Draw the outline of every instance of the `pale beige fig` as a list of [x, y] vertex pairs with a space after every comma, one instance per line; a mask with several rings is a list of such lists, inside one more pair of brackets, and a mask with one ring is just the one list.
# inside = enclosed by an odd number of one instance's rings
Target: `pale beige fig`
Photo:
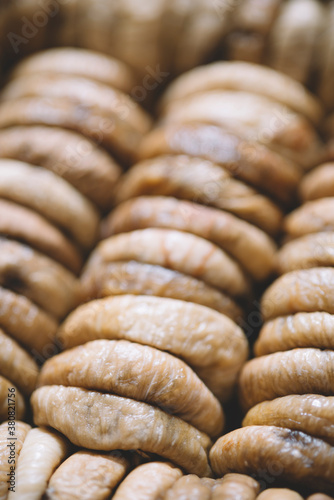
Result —
[[247, 410], [253, 406], [263, 401], [270, 400], [283, 396], [294, 394], [317, 394], [329, 396], [334, 392], [334, 381], [332, 375], [332, 368], [334, 360], [334, 351], [327, 350], [323, 351], [318, 349], [310, 348], [301, 348], [288, 351], [271, 354], [254, 359], [246, 363], [241, 372], [239, 380], [239, 389], [240, 401], [244, 409]]
[[159, 407], [170, 414], [178, 416], [200, 430], [212, 436], [218, 436], [222, 432], [224, 421], [223, 411], [218, 401], [191, 369], [181, 360], [169, 354], [151, 347], [125, 341], [96, 340], [62, 353], [49, 360], [44, 364], [39, 379], [39, 386], [48, 385], [61, 385], [78, 387], [110, 393], [140, 401], [146, 402]]
[[38, 360], [44, 361], [44, 359], [55, 353], [55, 348], [54, 343], [58, 326], [57, 322], [53, 317], [42, 310], [25, 297], [17, 294], [7, 289], [0, 287], [0, 325], [3, 328], [20, 343], [27, 347]]
[[300, 185], [299, 190], [301, 198], [304, 202], [308, 201], [312, 201], [317, 199], [330, 197], [334, 196], [334, 162], [330, 162], [321, 165], [317, 167], [305, 176], [302, 181]]
[[165, 493], [182, 475], [182, 471], [171, 464], [162, 462], [152, 462], [140, 466], [133, 470], [125, 479], [118, 488], [112, 500], [133, 500], [135, 494], [137, 500], [153, 500], [158, 498], [162, 498]]
[[28, 247], [17, 242], [0, 238], [0, 284], [26, 296], [49, 313], [58, 318], [65, 316], [68, 312], [79, 304], [81, 299], [81, 292], [80, 283], [73, 274], [62, 266], [51, 259]]
[[77, 275], [82, 267], [82, 257], [79, 251], [63, 233], [58, 228], [47, 221], [44, 217], [29, 209], [11, 202], [0, 199], [0, 235], [23, 242], [42, 253], [44, 253], [69, 269]]
[[301, 484], [326, 491], [333, 491], [334, 455], [334, 448], [324, 441], [310, 436], [302, 432], [271, 426], [250, 426], [233, 431], [222, 437], [215, 443], [210, 452], [210, 460], [214, 472], [219, 476], [232, 471], [256, 476], [265, 473], [271, 478], [292, 483]]
[[69, 234], [77, 243], [85, 248], [91, 247], [96, 242], [99, 220], [97, 212], [93, 205], [75, 189], [64, 180], [50, 171], [14, 160], [0, 159], [0, 193], [1, 197], [25, 206], [36, 211]]
[[33, 358], [14, 340], [10, 337], [0, 328], [0, 374], [14, 382], [14, 383], [23, 394], [27, 396], [30, 396], [36, 386], [39, 369], [37, 364]]
[[250, 281], [239, 265], [220, 248], [208, 241], [192, 234], [174, 230], [155, 228], [147, 228], [113, 236], [101, 242], [91, 255], [86, 266], [87, 271], [94, 272], [100, 265], [111, 262], [135, 260], [144, 263], [165, 267], [202, 280], [209, 285], [216, 287], [233, 296], [247, 295], [250, 291]]
[[[16, 126], [48, 126], [59, 127], [77, 132], [105, 148], [110, 152], [117, 155], [122, 162], [130, 163], [137, 159], [137, 151], [144, 135], [132, 128], [130, 123], [125, 121], [115, 113], [105, 112], [100, 108], [89, 104], [84, 105], [69, 98], [61, 97], [27, 97], [11, 101], [3, 102], [0, 109], [0, 129]], [[147, 133], [151, 125], [147, 123]]]
[[264, 324], [255, 343], [254, 349], [256, 356], [261, 356], [279, 351], [284, 351], [299, 347], [312, 347], [322, 349], [330, 349], [334, 350], [334, 340], [333, 336], [334, 326], [334, 316], [325, 312], [315, 312], [313, 313], [298, 313], [293, 315], [277, 318]]
[[334, 446], [334, 397], [328, 396], [322, 396], [315, 394], [307, 394], [305, 395], [291, 395], [278, 398], [271, 401], [265, 401], [256, 405], [248, 411], [243, 421], [243, 426], [256, 425], [269, 425], [287, 428], [304, 432], [310, 435], [321, 439]]
[[325, 494], [321, 493], [316, 493], [312, 495], [311, 494], [308, 498], [307, 496], [307, 500], [333, 500], [333, 497], [331, 497]]
[[260, 493], [257, 498], [259, 500], [303, 500], [303, 497], [298, 493], [297, 492], [290, 489], [282, 488], [269, 488]]
[[221, 480], [216, 480], [213, 488], [211, 500], [235, 500], [236, 498], [244, 500], [255, 500], [256, 496], [260, 489], [259, 483], [252, 477], [246, 475], [233, 473], [227, 473]]
[[11, 381], [1, 375], [0, 376], [0, 423], [6, 420], [11, 420], [15, 419], [19, 420], [23, 418], [26, 412], [26, 406], [24, 398], [20, 391], [17, 388]]
[[262, 298], [261, 303], [261, 309], [263, 317], [266, 321], [280, 316], [284, 316], [300, 312], [323, 312], [334, 313], [334, 269], [329, 267], [317, 267], [311, 269], [292, 271], [280, 277], [267, 289]]
[[114, 490], [118, 485], [126, 474], [129, 468], [129, 462], [118, 452], [113, 452], [105, 454], [88, 451], [79, 451], [68, 458], [58, 467], [51, 477], [45, 495], [46, 500], [108, 500]]
[[14, 477], [12, 473], [13, 483], [16, 483], [16, 470], [17, 461], [27, 434], [31, 428], [29, 424], [19, 421], [15, 421], [15, 425], [9, 421], [4, 421], [0, 426], [0, 500], [7, 500], [8, 496], [8, 488], [12, 485], [6, 481], [11, 480], [10, 474], [14, 471]]
[[201, 500], [211, 500], [211, 485], [205, 484], [198, 476], [191, 474], [192, 475], [187, 475], [180, 478], [168, 489], [164, 496], [164, 500], [180, 500], [184, 499]]
[[183, 75], [171, 84], [161, 100], [164, 108], [174, 102], [180, 102], [186, 97], [206, 91], [217, 90], [224, 90], [243, 91], [266, 97], [284, 105], [298, 113], [304, 115], [315, 123], [319, 123], [323, 112], [320, 104], [315, 97], [300, 84], [288, 76], [266, 67], [250, 63], [237, 61], [226, 61], [198, 67]]
[[73, 444], [94, 450], [111, 451], [116, 449], [129, 450], [139, 450], [160, 455], [165, 459], [173, 461], [188, 472], [203, 476], [211, 475], [207, 454], [211, 444], [210, 438], [179, 418], [169, 415], [161, 410], [147, 404], [120, 397], [73, 387], [55, 386], [47, 386], [37, 389], [33, 394], [31, 400], [35, 424], [51, 426], [64, 434]]
[[272, 236], [280, 232], [283, 214], [279, 207], [268, 198], [249, 186], [234, 178], [231, 173], [225, 168], [208, 160], [184, 155], [164, 155], [138, 163], [122, 176], [115, 187], [114, 196], [116, 205], [131, 198], [143, 195], [158, 195], [173, 196], [179, 199], [186, 199], [190, 201], [196, 201], [205, 205], [225, 210], [258, 227]]
[[[185, 154], [192, 157], [197, 157], [209, 160], [223, 167], [235, 177], [266, 193], [279, 202], [290, 203], [294, 199], [296, 190], [301, 178], [301, 172], [297, 165], [263, 145], [258, 144], [255, 139], [244, 139], [239, 130], [234, 132], [215, 125], [203, 123], [185, 123], [183, 124], [171, 124], [162, 126], [154, 130], [143, 139], [139, 153], [142, 159], [154, 158], [163, 154]], [[1, 122], [1, 109], [0, 111], [0, 124]]]
[[266, 279], [272, 273], [274, 266], [275, 244], [264, 232], [228, 213], [186, 201], [181, 201], [171, 197], [150, 196], [135, 198], [123, 203], [113, 210], [106, 220], [104, 227], [104, 236], [106, 237], [124, 232], [130, 232], [138, 229], [155, 228], [173, 229], [190, 233], [212, 242], [232, 256], [253, 279], [258, 280]]
[[313, 0], [293, 0], [284, 4], [270, 34], [269, 45], [268, 63], [275, 69], [290, 76], [292, 78], [300, 82], [307, 83], [311, 74], [313, 68], [315, 47], [319, 37], [321, 37], [325, 22], [326, 16], [325, 9], [321, 2]]
[[196, 122], [202, 122], [211, 123], [242, 135], [247, 140], [263, 144], [306, 169], [313, 167], [319, 160], [321, 153], [321, 143], [314, 129], [306, 118], [284, 105], [264, 96], [242, 91], [217, 91], [213, 90], [192, 95], [183, 99], [181, 103], [172, 103], [163, 119], [163, 123], [170, 124], [178, 124]]
[[289, 238], [295, 238], [308, 234], [324, 231], [334, 232], [334, 197], [328, 197], [308, 202], [295, 210], [285, 218], [284, 229]]
[[88, 269], [82, 276], [82, 286], [84, 295], [87, 300], [126, 294], [156, 296], [176, 299], [194, 303], [209, 307], [221, 313], [226, 315], [237, 323], [242, 323], [244, 314], [238, 304], [226, 294], [215, 288], [208, 285], [202, 281], [170, 269], [159, 266], [146, 264], [134, 261], [118, 262], [100, 265], [97, 269], [92, 270]]
[[129, 68], [122, 62], [111, 57], [106, 56], [97, 52], [76, 48], [65, 47], [49, 49], [30, 56], [19, 63], [11, 74], [11, 78], [44, 73], [53, 74], [75, 75], [81, 77], [85, 77], [124, 91], [129, 92], [134, 84], [133, 76]]
[[56, 127], [36, 126], [18, 126], [0, 130], [0, 157], [21, 161], [45, 168], [61, 177], [74, 187], [81, 193], [100, 208], [106, 209], [111, 207], [111, 192], [121, 172], [120, 167], [113, 158], [97, 145], [80, 134]]
[[245, 335], [235, 323], [225, 316], [203, 306], [172, 299], [127, 295], [96, 300], [81, 306], [68, 317], [58, 331], [58, 339], [66, 349], [97, 339], [122, 339], [154, 347], [178, 356], [191, 366], [213, 393], [220, 399], [226, 400], [230, 395], [240, 369], [248, 357], [248, 344]]
[[60, 435], [45, 428], [34, 428], [29, 431], [25, 439], [17, 462], [16, 473], [17, 477], [15, 487], [15, 491], [9, 491], [8, 500], [14, 500], [18, 497], [23, 500], [39, 500], [45, 492], [49, 480], [57, 466], [65, 459], [68, 454], [68, 442]]
[[334, 257], [333, 253], [334, 243], [334, 229], [333, 231], [314, 233], [302, 236], [287, 243], [281, 248], [277, 254], [277, 263], [276, 268], [279, 275], [299, 269], [307, 269], [315, 267], [329, 267], [334, 266]]

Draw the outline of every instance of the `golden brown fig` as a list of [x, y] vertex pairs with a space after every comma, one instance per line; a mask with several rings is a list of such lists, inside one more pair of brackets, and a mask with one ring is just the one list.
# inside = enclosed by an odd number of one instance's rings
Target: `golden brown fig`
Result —
[[84, 295], [87, 300], [126, 294], [156, 296], [177, 299], [202, 305], [214, 309], [219, 312], [226, 315], [238, 323], [242, 323], [244, 313], [234, 300], [219, 290], [208, 285], [202, 281], [170, 269], [159, 266], [130, 261], [131, 262], [117, 262], [101, 265], [95, 270], [87, 269], [82, 278], [82, 286]]
[[69, 316], [58, 331], [58, 339], [66, 349], [97, 339], [122, 339], [154, 347], [178, 356], [193, 368], [198, 375], [219, 399], [225, 400], [229, 397], [239, 371], [248, 356], [248, 345], [246, 337], [240, 328], [228, 318], [208, 308], [195, 304], [171, 299], [130, 295], [105, 298], [80, 306]]
[[[231, 173], [225, 168], [208, 160], [184, 155], [163, 155], [158, 157], [138, 163], [120, 178], [114, 190], [114, 196], [116, 204], [141, 195], [169, 195], [181, 199], [185, 199], [228, 211], [250, 223], [262, 229], [269, 234], [275, 235], [281, 228], [283, 214], [279, 207], [268, 198], [249, 186], [234, 178]], [[0, 134], [0, 147], [1, 145], [1, 132]]]
[[334, 340], [333, 336], [334, 324], [334, 316], [325, 312], [315, 312], [313, 313], [299, 313], [284, 317], [279, 317], [264, 324], [257, 340], [254, 348], [256, 356], [261, 356], [279, 351], [284, 351], [299, 347], [312, 347], [322, 349], [330, 349], [334, 350]]
[[115, 234], [153, 227], [171, 229], [188, 232], [208, 240], [215, 244], [232, 256], [253, 279], [258, 280], [266, 279], [272, 272], [274, 266], [275, 244], [264, 232], [228, 213], [186, 201], [181, 201], [171, 197], [163, 197], [151, 196], [132, 199], [120, 205], [109, 215], [104, 224], [103, 236], [107, 237]]
[[326, 197], [330, 197], [334, 196], [334, 162], [323, 164], [313, 170], [308, 174], [304, 177], [300, 185], [299, 191], [301, 198], [304, 202]]
[[55, 428], [67, 436], [73, 444], [91, 449], [109, 451], [117, 449], [130, 450], [140, 450], [160, 455], [165, 458], [171, 460], [187, 471], [202, 476], [211, 475], [207, 454], [211, 444], [209, 437], [180, 419], [169, 415], [161, 410], [147, 404], [107, 394], [72, 387], [56, 386], [47, 386], [37, 389], [33, 394], [31, 400], [34, 416], [35, 425], [47, 425]]
[[56, 353], [54, 344], [58, 323], [52, 316], [40, 309], [25, 297], [4, 288], [0, 287], [0, 325], [12, 336], [20, 343], [27, 347], [36, 358], [43, 361], [51, 355]]
[[222, 437], [215, 443], [210, 452], [210, 460], [214, 472], [219, 476], [232, 471], [263, 477], [269, 477], [271, 481], [276, 478], [293, 483], [301, 484], [326, 491], [333, 491], [334, 455], [334, 448], [320, 439], [309, 436], [302, 432], [271, 426], [250, 426], [233, 431]]
[[80, 245], [88, 249], [96, 242], [99, 220], [98, 215], [93, 205], [74, 188], [54, 173], [38, 167], [12, 160], [0, 159], [0, 195], [4, 198], [35, 210], [65, 231]]
[[82, 257], [77, 249], [63, 233], [53, 225], [49, 223], [46, 219], [35, 212], [22, 206], [4, 200], [0, 200], [0, 235], [23, 242], [35, 249], [47, 255], [60, 263], [76, 274], [79, 273], [82, 266]]
[[286, 106], [266, 97], [243, 91], [209, 91], [193, 95], [171, 105], [164, 117], [163, 123], [170, 124], [179, 124], [195, 122], [206, 122], [226, 128], [233, 133], [241, 134], [246, 140], [262, 144], [306, 169], [310, 168], [317, 164], [321, 156], [321, 143], [314, 129], [306, 118], [296, 113]]
[[203, 483], [199, 477], [195, 475], [187, 475], [178, 479], [167, 491], [164, 496], [164, 500], [180, 500], [184, 499], [201, 500], [211, 500], [211, 486]]
[[273, 319], [279, 316], [283, 316], [300, 312], [315, 312], [322, 311], [334, 314], [334, 269], [327, 267], [320, 267], [303, 270], [299, 270], [290, 272], [280, 277], [267, 289], [262, 298], [261, 303], [262, 314], [265, 320]]
[[43, 73], [52, 74], [76, 75], [76, 76], [89, 78], [96, 81], [124, 91], [129, 92], [134, 84], [133, 76], [129, 68], [120, 61], [97, 52], [76, 48], [65, 47], [67, 48], [55, 48], [34, 54], [26, 58], [17, 65], [11, 75], [12, 78], [17, 78], [23, 76], [39, 74]]
[[125, 479], [118, 488], [112, 500], [133, 500], [135, 494], [137, 500], [152, 500], [163, 496], [168, 489], [182, 476], [182, 471], [171, 464], [160, 462], [152, 462], [140, 466], [133, 470]]
[[212, 436], [218, 436], [223, 431], [224, 417], [220, 404], [204, 384], [184, 362], [169, 354], [148, 346], [122, 340], [117, 341], [103, 340], [96, 340], [62, 353], [49, 360], [44, 364], [39, 379], [39, 386], [48, 385], [61, 385], [78, 387], [110, 393], [148, 403], [161, 408], [168, 413], [178, 416], [200, 430]]
[[303, 497], [296, 492], [292, 490], [284, 488], [270, 488], [258, 494], [257, 500], [303, 500]]
[[250, 290], [250, 284], [248, 278], [239, 265], [217, 246], [204, 239], [189, 233], [168, 229], [148, 228], [110, 237], [99, 244], [89, 258], [86, 269], [93, 273], [102, 264], [112, 262], [133, 260], [149, 264], [162, 266], [191, 276], [202, 280], [209, 285], [216, 287], [233, 296], [247, 295]]
[[167, 106], [171, 103], [177, 101], [181, 102], [184, 98], [204, 91], [219, 90], [232, 90], [249, 92], [263, 96], [285, 105], [295, 111], [318, 123], [322, 116], [322, 109], [320, 104], [314, 96], [310, 93], [300, 84], [290, 77], [266, 67], [245, 62], [235, 61], [224, 62], [218, 62], [205, 66], [199, 67], [183, 75], [173, 82], [163, 96], [162, 103], [163, 107]]
[[239, 380], [239, 391], [241, 403], [244, 409], [247, 410], [262, 401], [275, 399], [275, 398], [292, 394], [321, 394], [329, 396], [334, 392], [334, 380], [332, 376], [332, 368], [334, 360], [334, 351], [322, 351], [318, 349], [308, 348], [303, 349], [294, 349], [290, 351], [276, 353], [254, 359], [246, 363], [241, 372]]
[[285, 231], [290, 238], [294, 238], [308, 234], [324, 231], [334, 231], [334, 197], [329, 197], [307, 202], [299, 208], [298, 208], [286, 217], [284, 224]]
[[120, 168], [116, 161], [101, 148], [80, 134], [56, 127], [38, 126], [18, 126], [0, 131], [0, 157], [17, 160], [46, 168], [64, 179], [100, 208], [107, 209], [111, 207], [111, 192], [121, 172]]
[[271, 425], [301, 431], [324, 440], [333, 446], [334, 442], [334, 397], [322, 396], [315, 394], [307, 394], [305, 395], [291, 395], [260, 403], [249, 410], [243, 421], [243, 426], [256, 425]]
[[126, 474], [129, 467], [128, 461], [118, 452], [105, 454], [88, 451], [79, 451], [68, 458], [59, 466], [51, 477], [45, 494], [47, 500], [92, 500], [108, 500], [114, 490]]
[[333, 254], [334, 242], [334, 231], [330, 232], [323, 232], [305, 235], [285, 244], [277, 254], [277, 270], [278, 274], [282, 274], [299, 269], [308, 269], [314, 267], [327, 267], [334, 266], [334, 258]]
[[60, 318], [64, 316], [80, 302], [81, 298], [81, 292], [80, 283], [72, 273], [56, 262], [26, 246], [16, 242], [0, 238], [0, 281], [1, 285], [23, 294], [32, 300], [38, 305], [54, 316]]
[[236, 498], [244, 500], [255, 500], [256, 496], [259, 491], [260, 487], [259, 483], [254, 479], [252, 477], [241, 474], [230, 473], [225, 475], [222, 479], [216, 481], [212, 492], [212, 496], [211, 500], [235, 500]]
[[31, 395], [36, 386], [37, 378], [39, 371], [38, 366], [32, 357], [15, 341], [10, 336], [6, 335], [4, 331], [0, 329], [0, 374], [14, 382], [20, 391], [27, 396]]
[[301, 178], [301, 172], [297, 165], [263, 145], [258, 144], [254, 139], [246, 139], [237, 131], [233, 131], [209, 124], [195, 123], [186, 123], [184, 124], [168, 124], [154, 130], [144, 138], [141, 144], [140, 155], [141, 159], [152, 158], [165, 154], [184, 154], [209, 160], [225, 168], [235, 177], [263, 191], [280, 202], [289, 203], [294, 199], [297, 186]]

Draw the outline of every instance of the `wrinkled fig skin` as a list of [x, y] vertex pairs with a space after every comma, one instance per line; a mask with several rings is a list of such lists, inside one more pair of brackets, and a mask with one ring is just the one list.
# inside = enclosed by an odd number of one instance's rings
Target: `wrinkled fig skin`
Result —
[[249, 410], [243, 421], [243, 426], [256, 425], [269, 425], [287, 428], [304, 432], [327, 442], [333, 446], [334, 444], [334, 397], [322, 396], [314, 394], [308, 394], [304, 395], [291, 395], [260, 403]]
[[163, 500], [179, 500], [185, 498], [195, 500], [211, 500], [211, 485], [203, 483], [199, 477], [195, 475], [188, 475], [182, 477], [177, 480], [174, 484], [166, 493]]
[[164, 495], [169, 488], [182, 476], [182, 471], [169, 463], [151, 462], [140, 466], [133, 470], [125, 479], [118, 488], [112, 500], [133, 500], [135, 494], [136, 500], [153, 500], [159, 498], [164, 498]]
[[192, 201], [227, 211], [260, 228], [270, 235], [276, 235], [281, 229], [283, 214], [282, 210], [268, 198], [246, 184], [234, 178], [230, 172], [222, 166], [205, 159], [183, 155], [163, 155], [156, 158], [140, 162], [134, 166], [119, 179], [114, 191], [114, 201], [118, 204], [138, 196], [145, 195], [173, 196], [177, 198]]
[[330, 162], [319, 166], [313, 170], [303, 178], [299, 188], [299, 193], [301, 198], [303, 202], [316, 200], [317, 199], [334, 196], [334, 162]]
[[269, 68], [245, 62], [234, 61], [228, 62], [223, 61], [196, 68], [188, 72], [177, 79], [169, 86], [162, 99], [162, 109], [177, 101], [181, 102], [186, 97], [206, 91], [217, 90], [232, 90], [249, 92], [263, 96], [285, 105], [298, 113], [304, 115], [312, 121], [318, 124], [323, 114], [320, 102], [299, 83], [285, 74], [279, 73]]
[[127, 261], [133, 260], [149, 264], [162, 266], [191, 276], [202, 280], [209, 285], [216, 287], [234, 296], [247, 295], [250, 291], [250, 281], [239, 265], [217, 246], [204, 239], [189, 233], [169, 229], [149, 228], [113, 236], [101, 242], [93, 252], [86, 265], [86, 269], [94, 271], [102, 264], [123, 260]]
[[50, 315], [40, 309], [27, 298], [4, 288], [0, 287], [0, 326], [17, 341], [28, 348], [37, 359], [40, 359], [40, 355], [44, 359], [54, 354], [54, 342], [58, 326], [57, 321]]
[[284, 488], [270, 488], [266, 490], [265, 490], [258, 495], [257, 500], [303, 500], [303, 497], [296, 492], [292, 490]]
[[133, 76], [127, 65], [116, 59], [92, 51], [65, 47], [67, 48], [53, 48], [28, 57], [16, 65], [11, 75], [12, 78], [16, 78], [40, 73], [57, 74], [85, 77], [126, 92], [130, 92], [134, 84]]
[[110, 194], [121, 172], [120, 168], [116, 161], [101, 148], [80, 134], [56, 127], [30, 126], [25, 126], [6, 129], [0, 131], [0, 157], [21, 161], [48, 169], [65, 180], [100, 208], [104, 210], [111, 207], [111, 198]]
[[262, 315], [265, 321], [281, 316], [303, 312], [321, 312], [334, 313], [334, 269], [329, 267], [321, 267], [309, 269], [293, 271], [286, 274], [277, 279], [266, 291], [263, 296], [261, 302], [261, 307]]
[[169, 124], [154, 130], [144, 138], [141, 145], [140, 154], [141, 159], [153, 158], [165, 154], [184, 154], [209, 160], [227, 169], [232, 175], [269, 195], [279, 202], [289, 204], [294, 199], [296, 189], [301, 178], [301, 173], [296, 164], [253, 140], [246, 140], [237, 133], [214, 125], [197, 123], [189, 123], [185, 124]]
[[334, 240], [334, 231], [326, 232], [314, 233], [300, 237], [285, 244], [277, 254], [277, 271], [279, 275], [299, 269], [307, 269], [315, 267], [330, 267], [334, 266], [334, 258], [333, 254]]
[[200, 430], [213, 437], [221, 434], [224, 422], [224, 416], [219, 402], [196, 375], [184, 362], [169, 354], [151, 347], [125, 341], [96, 340], [62, 353], [49, 360], [44, 364], [39, 380], [39, 386], [48, 385], [61, 385], [78, 387], [105, 392], [149, 403], [159, 407], [168, 413], [178, 416]]
[[291, 238], [296, 238], [307, 234], [325, 231], [334, 231], [334, 197], [329, 197], [307, 202], [295, 210], [285, 218], [284, 227], [285, 233]]
[[35, 361], [17, 342], [10, 337], [0, 328], [0, 374], [5, 377], [11, 380], [25, 396], [30, 396], [36, 386], [37, 378], [39, 370]]
[[82, 266], [82, 257], [79, 251], [69, 239], [55, 226], [50, 223], [42, 216], [31, 210], [21, 206], [4, 200], [0, 200], [0, 235], [25, 243], [29, 246], [55, 260], [66, 267], [74, 273], [78, 274]]
[[187, 97], [180, 103], [172, 104], [163, 118], [163, 123], [170, 124], [179, 124], [197, 122], [204, 122], [219, 126], [223, 128], [228, 128], [233, 133], [239, 134], [248, 141], [253, 141], [268, 148], [277, 154], [282, 156], [306, 169], [310, 168], [318, 164], [320, 158], [322, 146], [314, 128], [306, 118], [294, 112], [286, 106], [265, 97], [247, 92], [225, 91], [210, 91]]
[[258, 338], [255, 344], [254, 349], [256, 356], [261, 356], [279, 351], [284, 351], [296, 348], [311, 347], [309, 348], [329, 349], [334, 350], [334, 338], [333, 334], [334, 328], [334, 315], [324, 312], [315, 312], [313, 313], [299, 313], [284, 317], [279, 317], [264, 324], [261, 330]]
[[122, 339], [154, 347], [178, 356], [191, 366], [212, 392], [221, 400], [226, 400], [234, 387], [239, 370], [248, 357], [248, 345], [246, 337], [240, 328], [227, 317], [203, 306], [172, 299], [129, 295], [107, 298], [93, 301], [78, 308], [68, 317], [58, 331], [58, 339], [65, 349], [99, 339], [117, 340]]
[[53, 427], [64, 434], [73, 444], [93, 450], [109, 451], [117, 449], [128, 450], [140, 450], [160, 455], [165, 458], [174, 462], [188, 472], [203, 476], [211, 476], [212, 472], [208, 463], [208, 451], [212, 443], [209, 437], [180, 419], [169, 415], [159, 409], [147, 404], [107, 394], [72, 387], [56, 386], [46, 386], [38, 389], [32, 395], [31, 401], [35, 425], [47, 425]]
[[62, 266], [51, 259], [35, 251], [29, 247], [16, 242], [0, 238], [0, 284], [26, 296], [47, 312], [59, 319], [65, 316], [69, 311], [77, 306], [81, 301], [81, 290], [80, 283], [73, 274]]
[[[105, 148], [112, 154], [116, 154], [122, 162], [128, 163], [136, 160], [139, 147], [144, 135], [131, 127], [131, 122], [124, 120], [115, 113], [107, 112], [100, 107], [63, 97], [25, 97], [13, 101], [3, 102], [0, 111], [0, 128], [2, 129], [14, 126], [50, 126], [63, 128], [79, 133]], [[150, 127], [150, 122], [145, 114], [145, 128], [147, 133]], [[115, 105], [127, 112], [128, 108], [124, 108], [121, 102]]]
[[238, 323], [242, 322], [244, 314], [241, 308], [226, 294], [208, 285], [202, 281], [170, 269], [159, 266], [132, 261], [128, 262], [117, 262], [101, 265], [96, 269], [87, 269], [82, 276], [82, 287], [84, 295], [87, 300], [127, 294], [144, 295], [177, 299], [209, 307], [227, 316]]
[[86, 451], [80, 451], [72, 455], [59, 466], [51, 477], [45, 496], [46, 500], [108, 500], [114, 490], [126, 474], [129, 468], [129, 464], [125, 458], [118, 452], [105, 454]]
[[27, 434], [31, 428], [28, 424], [18, 421], [15, 422], [15, 435], [11, 436], [9, 433], [9, 428], [12, 433], [12, 428], [8, 426], [7, 420], [0, 425], [0, 500], [7, 500], [8, 492], [8, 476], [6, 475], [10, 473], [10, 463], [8, 463], [9, 451], [8, 444], [11, 437], [12, 437], [16, 437], [14, 455], [16, 464]]
[[0, 195], [7, 200], [21, 204], [39, 213], [66, 232], [83, 248], [88, 249], [96, 243], [99, 221], [98, 213], [91, 203], [66, 181], [54, 173], [43, 168], [34, 166], [18, 161], [7, 159], [0, 159]]
[[[26, 410], [26, 406], [25, 401], [21, 393], [17, 388], [11, 381], [4, 377], [0, 375], [0, 423], [8, 419], [8, 415], [9, 411], [14, 411], [14, 408], [10, 408], [11, 404], [15, 406], [15, 418], [19, 420], [23, 418], [25, 414]], [[9, 398], [9, 394], [15, 394], [15, 396]]]
[[215, 443], [210, 452], [210, 461], [214, 472], [219, 478], [230, 471], [257, 476], [264, 473], [272, 479], [277, 479], [307, 486], [329, 492], [334, 492], [333, 478], [334, 474], [334, 448], [325, 442], [301, 432], [272, 426], [250, 426], [233, 431], [222, 437]]
[[68, 442], [61, 436], [44, 428], [34, 428], [29, 431], [23, 444], [16, 468], [16, 479], [15, 492], [9, 491], [8, 500], [15, 500], [19, 498], [23, 500], [39, 500], [45, 492], [49, 480], [57, 466], [65, 459], [68, 454]]
[[276, 247], [274, 243], [264, 232], [228, 213], [186, 201], [180, 201], [170, 197], [151, 197], [140, 197], [126, 202], [118, 206], [108, 217], [105, 222], [104, 236], [108, 237], [115, 234], [153, 227], [179, 230], [191, 233], [208, 240], [215, 244], [231, 255], [254, 280], [264, 280], [273, 272]]
[[266, 400], [271, 400], [281, 396], [293, 394], [317, 394], [331, 396], [334, 392], [334, 381], [333, 374], [334, 352], [330, 350], [323, 351], [318, 349], [310, 348], [302, 348], [284, 352], [279, 352], [253, 359], [245, 364], [241, 372], [239, 382], [239, 393], [242, 406], [246, 410], [259, 403]]

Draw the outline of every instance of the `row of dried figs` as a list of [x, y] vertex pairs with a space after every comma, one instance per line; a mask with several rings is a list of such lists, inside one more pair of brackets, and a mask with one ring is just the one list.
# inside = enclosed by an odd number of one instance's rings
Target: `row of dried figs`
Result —
[[[21, 62], [0, 97], [0, 327], [1, 422], [8, 416], [8, 387], [16, 389], [16, 419], [24, 419], [25, 399], [30, 396], [35, 429], [17, 421], [17, 486], [22, 498], [109, 498], [129, 470], [134, 469], [117, 490], [115, 498], [140, 498], [167, 498], [233, 498], [234, 487], [243, 498], [257, 498], [260, 489], [276, 481], [313, 491], [334, 492], [334, 472], [331, 333], [331, 220], [330, 162], [309, 173], [313, 167], [331, 159], [331, 148], [325, 147], [318, 133], [324, 116], [320, 103], [298, 83], [272, 70], [248, 63], [216, 63], [181, 76], [166, 92], [160, 104], [160, 117], [153, 132], [149, 116], [128, 95], [133, 84], [129, 70], [121, 63], [101, 55], [76, 49], [52, 49]], [[261, 304], [265, 323], [255, 347], [256, 358], [248, 362], [248, 341], [241, 327], [249, 324], [243, 313], [254, 306], [258, 287], [276, 273], [285, 274], [266, 291]], [[247, 413], [241, 428], [222, 436], [225, 418], [223, 407], [232, 399], [238, 384], [241, 404]], [[6, 442], [10, 424], [3, 422], [0, 456], [0, 471], [8, 471]], [[327, 200], [313, 201], [284, 218], [284, 213], [294, 205], [298, 188], [305, 200], [325, 195]], [[275, 242], [284, 226], [289, 240], [279, 252]], [[296, 492], [268, 491], [259, 498], [277, 494], [300, 498]], [[297, 317], [294, 313], [326, 315], [326, 319]], [[318, 232], [315, 239], [304, 245], [305, 234]], [[121, 177], [121, 170], [135, 164]], [[320, 246], [325, 254], [313, 254]], [[93, 248], [84, 268], [83, 262]]]
[[0, 7], [0, 33], [4, 33], [1, 51], [6, 59], [25, 54], [53, 45], [77, 46], [114, 56], [132, 66], [143, 77], [149, 68], [149, 75], [165, 79], [172, 73], [181, 73], [196, 66], [213, 55], [233, 60], [242, 60], [254, 63], [263, 63], [287, 74], [298, 81], [311, 84], [327, 107], [333, 108], [334, 64], [332, 54], [334, 39], [334, 3], [316, 0], [194, 0], [190, 1], [170, 0], [151, 0], [140, 6], [133, 0], [83, 0], [21, 0], [10, 2], [3, 2]]

